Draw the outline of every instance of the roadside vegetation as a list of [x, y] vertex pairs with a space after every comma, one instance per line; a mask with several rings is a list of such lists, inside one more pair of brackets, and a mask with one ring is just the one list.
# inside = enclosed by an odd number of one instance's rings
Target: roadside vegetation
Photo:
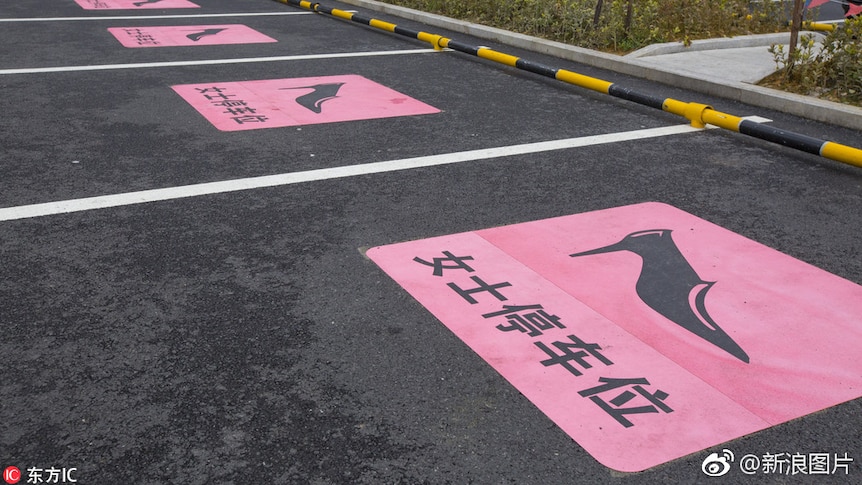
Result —
[[385, 0], [389, 3], [492, 26], [587, 48], [619, 53], [629, 52], [651, 44], [677, 41], [686, 43], [696, 39], [787, 31], [787, 11], [793, 0], [770, 1], [732, 0], [472, 0]]
[[[788, 22], [794, 0], [472, 0], [383, 0], [388, 3], [500, 28], [586, 48], [622, 54], [656, 43], [681, 42], [688, 45], [692, 40], [789, 31]], [[761, 83], [770, 87], [856, 105], [862, 104], [862, 20], [846, 21], [846, 27], [829, 33], [822, 50], [818, 50], [812, 37], [802, 36], [799, 47], [792, 56], [780, 46], [774, 46], [772, 50], [779, 72]]]
[[770, 51], [774, 56], [778, 69], [776, 73], [761, 82], [762, 85], [797, 93], [813, 96], [862, 107], [862, 18], [846, 19], [843, 27], [831, 32], [820, 42], [816, 42], [811, 34], [802, 35], [797, 49], [792, 55], [780, 45], [772, 46]]

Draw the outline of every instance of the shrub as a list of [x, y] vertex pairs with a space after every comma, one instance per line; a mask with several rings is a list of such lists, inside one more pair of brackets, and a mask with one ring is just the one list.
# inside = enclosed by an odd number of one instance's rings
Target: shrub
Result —
[[766, 80], [763, 84], [802, 94], [812, 95], [856, 105], [862, 105], [862, 37], [862, 18], [845, 20], [843, 27], [828, 33], [821, 43], [822, 47], [818, 51], [818, 44], [812, 35], [803, 35], [795, 52], [791, 55], [780, 45], [775, 45], [770, 48], [779, 69], [777, 73]]
[[688, 42], [694, 39], [781, 31], [786, 29], [787, 13], [791, 0], [504, 0], [386, 0], [390, 3], [502, 28], [583, 47], [617, 52], [634, 50], [654, 43], [677, 41]]

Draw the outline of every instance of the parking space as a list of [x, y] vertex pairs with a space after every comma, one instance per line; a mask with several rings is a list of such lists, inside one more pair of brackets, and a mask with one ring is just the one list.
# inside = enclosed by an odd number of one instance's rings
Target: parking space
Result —
[[[364, 255], [367, 248], [648, 202], [667, 204], [845, 279], [850, 286], [862, 282], [859, 235], [862, 180], [858, 169], [719, 130], [696, 130], [672, 115], [370, 29], [264, 0], [197, 0], [199, 8], [84, 9], [72, 0], [41, 0], [0, 6], [0, 87], [7, 98], [0, 124], [0, 264], [1, 468], [74, 470], [78, 483], [446, 483], [695, 482], [703, 479], [702, 464], [709, 452], [731, 449], [739, 456], [783, 453], [850, 457], [849, 473], [862, 474], [858, 399], [632, 474], [621, 474], [602, 465]], [[856, 132], [506, 48], [519, 55], [675, 98], [709, 103], [728, 113], [763, 116], [792, 131], [862, 147]], [[735, 471], [733, 482], [768, 483], [775, 475]], [[813, 483], [839, 483], [847, 479], [841, 467], [814, 478]], [[126, 47], [114, 33], [141, 44], [159, 43], [149, 48]], [[213, 42], [238, 26], [244, 26], [231, 41]]]

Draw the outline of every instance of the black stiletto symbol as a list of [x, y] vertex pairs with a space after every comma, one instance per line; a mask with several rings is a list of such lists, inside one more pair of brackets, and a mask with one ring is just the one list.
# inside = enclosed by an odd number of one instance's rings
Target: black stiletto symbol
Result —
[[715, 283], [702, 280], [681, 253], [671, 237], [671, 230], [657, 230], [637, 231], [626, 236], [619, 242], [602, 248], [571, 254], [571, 258], [618, 251], [630, 251], [642, 257], [643, 264], [636, 286], [636, 293], [646, 305], [673, 322], [734, 356], [745, 363], [749, 363], [749, 355], [715, 323], [706, 310], [705, 299], [708, 292]]
[[321, 84], [310, 86], [286, 88], [279, 88], [284, 90], [297, 89], [312, 89], [312, 92], [296, 98], [296, 102], [302, 106], [318, 114], [322, 113], [322, 104], [326, 101], [336, 98], [339, 90], [345, 83], [333, 83]]
[[197, 42], [199, 40], [203, 37], [208, 36], [215, 35], [227, 29], [225, 28], [213, 28], [207, 29], [202, 31], [187, 35], [186, 37], [193, 41]]
[[157, 3], [163, 0], [143, 0], [145, 1], [134, 2], [133, 5], [139, 7], [148, 4]]

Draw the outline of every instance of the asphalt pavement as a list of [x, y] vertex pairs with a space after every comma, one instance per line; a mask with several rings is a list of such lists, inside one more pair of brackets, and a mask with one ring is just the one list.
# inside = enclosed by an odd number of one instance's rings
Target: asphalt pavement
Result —
[[[861, 284], [862, 172], [857, 168], [721, 129], [693, 129], [671, 114], [409, 39], [265, 0], [129, 2], [124, 0], [34, 0], [0, 5], [0, 90], [6, 95], [0, 131], [0, 464], [10, 484], [17, 468], [21, 483], [139, 484], [513, 483], [854, 483], [862, 474], [862, 400], [856, 398], [630, 474], [603, 465], [365, 255], [368, 248], [652, 202], [674, 207], [840, 278], [851, 286]], [[546, 43], [521, 44], [523, 37], [489, 38], [484, 29], [450, 24], [432, 31], [660, 96], [709, 104], [724, 112], [756, 118], [796, 133], [862, 148], [860, 131], [709, 91], [622, 72], [614, 64], [571, 60], [585, 54]], [[738, 457], [829, 457], [828, 474], [764, 468], [709, 478], [703, 468], [708, 456], [726, 450]], [[432, 23], [363, 6], [327, 2], [420, 31]], [[240, 28], [233, 43], [203, 43]], [[852, 374], [848, 389], [861, 389], [856, 368], [833, 370]], [[779, 332], [763, 338], [792, 343], [794, 335]], [[536, 253], [553, 245], [536, 239]], [[739, 416], [709, 416], [730, 423]]]

